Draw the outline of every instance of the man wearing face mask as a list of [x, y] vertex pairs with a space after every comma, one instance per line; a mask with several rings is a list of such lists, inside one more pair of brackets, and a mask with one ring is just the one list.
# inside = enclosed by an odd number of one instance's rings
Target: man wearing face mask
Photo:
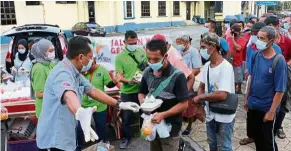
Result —
[[[258, 41], [257, 35], [260, 29], [266, 26], [265, 24], [261, 22], [256, 22], [251, 29], [251, 36], [249, 41], [247, 45], [246, 63], [246, 65], [245, 74], [248, 75], [250, 71], [252, 63], [252, 59], [254, 56], [258, 51], [258, 50], [256, 46], [257, 39]], [[251, 137], [249, 133], [249, 131], [247, 128], [247, 134], [248, 138], [243, 138], [245, 139], [240, 140], [240, 145], [246, 145], [250, 143], [254, 142], [254, 141]], [[273, 43], [272, 48], [273, 46], [274, 51], [278, 54], [282, 54], [282, 52], [280, 48], [277, 44]], [[247, 82], [248, 84], [248, 81]]]
[[[266, 26], [264, 23], [258, 22], [259, 23], [255, 23], [253, 27], [251, 29], [251, 36], [249, 41], [248, 41], [246, 53], [246, 65], [247, 67], [245, 73], [248, 73], [249, 69], [250, 70], [252, 62], [252, 59], [254, 55], [258, 50], [256, 46], [256, 42], [258, 38], [257, 39], [257, 35], [260, 29]], [[277, 54], [282, 54], [281, 48], [276, 44], [274, 42], [272, 46], [274, 50]]]
[[205, 110], [206, 114], [206, 125], [207, 135], [210, 151], [232, 151], [232, 140], [235, 114], [222, 114], [211, 111], [209, 107], [209, 103], [218, 101], [223, 100], [227, 97], [228, 93], [235, 93], [234, 78], [234, 74], [232, 65], [228, 61], [223, 58], [219, 52], [220, 47], [219, 42], [219, 38], [216, 34], [212, 33], [207, 33], [202, 36], [200, 43], [200, 50], [201, 56], [205, 59], [210, 61], [205, 64], [202, 70], [203, 78], [198, 90], [198, 95], [192, 100], [196, 103], [206, 102]]
[[90, 107], [85, 109], [81, 106], [82, 94], [86, 94], [93, 99], [109, 105], [114, 105], [122, 110], [130, 110], [138, 112], [139, 108], [138, 104], [130, 102], [120, 102], [110, 97], [103, 92], [94, 88], [90, 82], [79, 73], [88, 71], [91, 67], [93, 60], [93, 54], [90, 40], [87, 37], [77, 36], [70, 39], [68, 46], [68, 50], [64, 59], [56, 65], [47, 78], [43, 95], [43, 107], [38, 121], [36, 134], [37, 138], [37, 147], [44, 151], [50, 150], [51, 151], [63, 151], [61, 150], [72, 151], [76, 149], [76, 132], [77, 120], [79, 121], [85, 136], [85, 142], [98, 140], [98, 137], [95, 132], [91, 127], [91, 121], [92, 113], [96, 111], [96, 107]]
[[[190, 68], [194, 77], [198, 75], [200, 73], [200, 69], [202, 65], [201, 57], [198, 50], [192, 47], [191, 46], [191, 40], [192, 40], [189, 35], [182, 35], [182, 36], [177, 38], [176, 41], [176, 48], [182, 56], [184, 61], [188, 68]], [[196, 119], [195, 114], [196, 116], [197, 106], [195, 105], [193, 105], [191, 99], [189, 101], [188, 108], [184, 115], [184, 116], [188, 118], [188, 125], [187, 127], [182, 134], [183, 135], [189, 135], [192, 131], [192, 123], [195, 122]], [[193, 87], [192, 85], [192, 89], [190, 89], [189, 93], [190, 97], [194, 97], [197, 93], [198, 92], [194, 92]]]
[[[145, 63], [146, 63], [146, 56], [145, 52], [142, 48], [138, 47], [137, 42], [138, 38], [136, 33], [133, 31], [126, 31], [125, 36], [125, 41], [124, 39], [125, 46], [122, 52], [116, 56], [115, 61], [115, 71], [123, 76], [120, 81], [122, 83], [121, 90], [121, 100], [129, 101], [132, 102], [139, 103], [138, 98], [138, 86], [139, 82], [134, 79], [136, 72], [140, 72], [144, 69], [141, 69], [139, 65]], [[130, 127], [132, 119], [133, 113], [132, 111], [123, 111], [121, 112], [122, 122], [122, 136], [123, 138], [120, 144], [120, 148], [125, 150], [128, 146], [131, 140], [131, 129]]]
[[291, 39], [291, 35], [290, 34], [286, 29], [282, 28], [281, 29], [280, 22], [280, 21], [278, 17], [274, 15], [270, 15], [272, 16], [268, 16], [264, 21], [264, 22], [267, 26], [271, 26], [275, 28], [280, 35], [290, 39]]
[[[282, 53], [288, 65], [291, 65], [291, 41], [290, 36], [288, 39], [289, 34], [286, 30], [281, 28], [279, 25], [279, 18], [275, 16], [269, 16], [265, 21], [266, 25], [272, 26], [272, 27], [276, 29], [277, 33], [276, 35], [275, 42], [276, 43], [278, 44], [282, 51]], [[285, 117], [285, 111], [280, 110], [280, 111], [277, 115], [277, 119], [275, 125], [275, 133], [280, 139], [284, 139], [286, 136], [285, 132], [284, 132], [282, 124]]]
[[243, 61], [245, 57], [245, 52], [247, 41], [241, 34], [241, 29], [240, 25], [236, 23], [232, 27], [231, 25], [231, 30], [232, 36], [230, 36], [233, 46], [231, 49], [231, 53], [233, 54], [233, 64], [235, 76], [236, 94], [242, 94], [241, 87], [241, 85], [243, 81]]
[[243, 30], [244, 36], [248, 41], [250, 39], [251, 33], [250, 31], [252, 27], [255, 23], [254, 21], [250, 20], [246, 25], [246, 26]]
[[149, 67], [145, 70], [139, 89], [139, 95], [138, 93], [140, 103], [142, 103], [146, 95], [151, 94], [158, 88], [161, 82], [168, 80], [169, 77], [171, 81], [164, 85], [166, 87], [157, 95], [156, 99], [161, 99], [163, 102], [160, 108], [153, 112], [154, 116], [151, 123], [158, 124], [163, 120], [167, 123], [171, 124], [172, 128], [171, 129], [170, 136], [166, 138], [160, 138], [157, 132], [155, 139], [150, 142], [150, 151], [177, 151], [179, 146], [180, 135], [180, 131], [182, 126], [182, 112], [187, 109], [189, 96], [186, 79], [184, 74], [180, 71], [172, 66], [167, 59], [167, 46], [165, 42], [161, 40], [151, 40], [147, 45], [147, 56]]
[[[259, 51], [255, 55], [252, 59], [252, 64], [249, 73], [247, 91], [245, 98], [245, 108], [247, 111], [247, 125], [248, 135], [253, 138], [256, 146], [256, 151], [271, 151], [278, 150], [274, 135], [274, 124], [276, 120], [275, 116], [279, 112], [280, 108], [280, 104], [284, 93], [286, 89], [287, 77], [287, 65], [285, 60], [283, 56], [275, 52], [272, 46], [274, 42], [276, 32], [273, 27], [266, 26], [261, 28], [257, 35], [258, 39], [255, 44]], [[276, 66], [273, 65], [274, 61], [276, 61]]]
[[[217, 30], [216, 23], [214, 20], [208, 20], [204, 25], [203, 31], [201, 36], [206, 33], [208, 32], [217, 34], [216, 28]], [[229, 50], [229, 46], [227, 42], [223, 37], [219, 37], [220, 43], [220, 54], [221, 52], [222, 56], [225, 56]], [[203, 65], [208, 61], [210, 60], [204, 60], [206, 59], [202, 58], [202, 63]]]

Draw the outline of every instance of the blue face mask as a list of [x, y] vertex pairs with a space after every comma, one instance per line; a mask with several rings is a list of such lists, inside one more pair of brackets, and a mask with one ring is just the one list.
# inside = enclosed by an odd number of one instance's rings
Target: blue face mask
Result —
[[253, 35], [250, 37], [250, 39], [252, 43], [256, 43], [257, 39], [258, 40], [257, 36]]
[[208, 50], [206, 49], [200, 49], [200, 53], [202, 57], [206, 60], [209, 60], [210, 56], [210, 54], [208, 54]]
[[160, 62], [152, 64], [148, 62], [148, 64], [152, 70], [156, 71], [162, 68], [163, 64], [164, 57]]
[[259, 50], [264, 50], [268, 47], [266, 46], [267, 44], [267, 43], [262, 41], [258, 39], [255, 44], [256, 44], [256, 48]]
[[176, 45], [175, 48], [180, 52], [184, 50], [185, 50], [185, 46], [183, 45]]
[[18, 51], [20, 54], [24, 54], [25, 53], [25, 49], [18, 49]]
[[202, 32], [202, 34], [208, 33], [209, 32], [209, 28], [203, 27]]
[[132, 52], [136, 50], [137, 49], [137, 45], [127, 45], [127, 49]]
[[90, 59], [87, 65], [88, 66], [84, 66], [82, 63], [83, 66], [81, 70], [81, 72], [85, 72], [89, 70], [91, 68], [93, 61], [94, 60]]
[[289, 23], [285, 23], [283, 24], [284, 28], [284, 29], [289, 30], [290, 26], [290, 24]]

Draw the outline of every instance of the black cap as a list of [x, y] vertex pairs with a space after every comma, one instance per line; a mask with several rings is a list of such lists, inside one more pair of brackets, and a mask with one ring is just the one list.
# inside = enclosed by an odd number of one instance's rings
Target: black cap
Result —
[[239, 20], [237, 19], [232, 19], [230, 22], [230, 26], [232, 26], [234, 24], [239, 22]]
[[251, 32], [258, 32], [262, 27], [266, 26], [266, 24], [261, 22], [258, 22], [254, 24], [251, 29]]

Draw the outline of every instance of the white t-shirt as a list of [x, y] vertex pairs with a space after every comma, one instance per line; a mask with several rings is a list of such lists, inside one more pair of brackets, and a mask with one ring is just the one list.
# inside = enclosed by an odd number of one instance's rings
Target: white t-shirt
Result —
[[[202, 70], [203, 74], [202, 82], [205, 84], [205, 92], [207, 95], [208, 91], [207, 76], [208, 66], [209, 68], [209, 74], [210, 88], [211, 92], [218, 91], [225, 91], [231, 93], [235, 93], [234, 77], [234, 73], [232, 65], [227, 61], [225, 59], [221, 64], [216, 67], [213, 68], [209, 67], [210, 61], [205, 64]], [[220, 114], [211, 112], [209, 109], [209, 105], [207, 101], [206, 102], [205, 110], [206, 112], [206, 121], [209, 122], [214, 119], [215, 121], [224, 123], [228, 123], [232, 122], [235, 116], [235, 114], [229, 115]]]

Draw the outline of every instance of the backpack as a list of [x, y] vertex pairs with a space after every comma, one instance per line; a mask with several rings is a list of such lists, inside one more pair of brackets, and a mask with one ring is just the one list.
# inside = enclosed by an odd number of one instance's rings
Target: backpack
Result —
[[[291, 109], [291, 66], [287, 65], [287, 85], [286, 90], [283, 96], [281, 103], [281, 108], [280, 110], [284, 112], [289, 112]], [[276, 54], [272, 64], [272, 73], [274, 73], [276, 66], [280, 59], [282, 58], [284, 59], [283, 55], [279, 54]], [[254, 69], [255, 61], [258, 57], [258, 54], [262, 51], [258, 51], [255, 55], [252, 61], [252, 67], [254, 71], [255, 67]]]
[[281, 110], [286, 113], [288, 113], [291, 109], [291, 66], [289, 65], [287, 65], [287, 85], [286, 90], [283, 96], [281, 104]]

